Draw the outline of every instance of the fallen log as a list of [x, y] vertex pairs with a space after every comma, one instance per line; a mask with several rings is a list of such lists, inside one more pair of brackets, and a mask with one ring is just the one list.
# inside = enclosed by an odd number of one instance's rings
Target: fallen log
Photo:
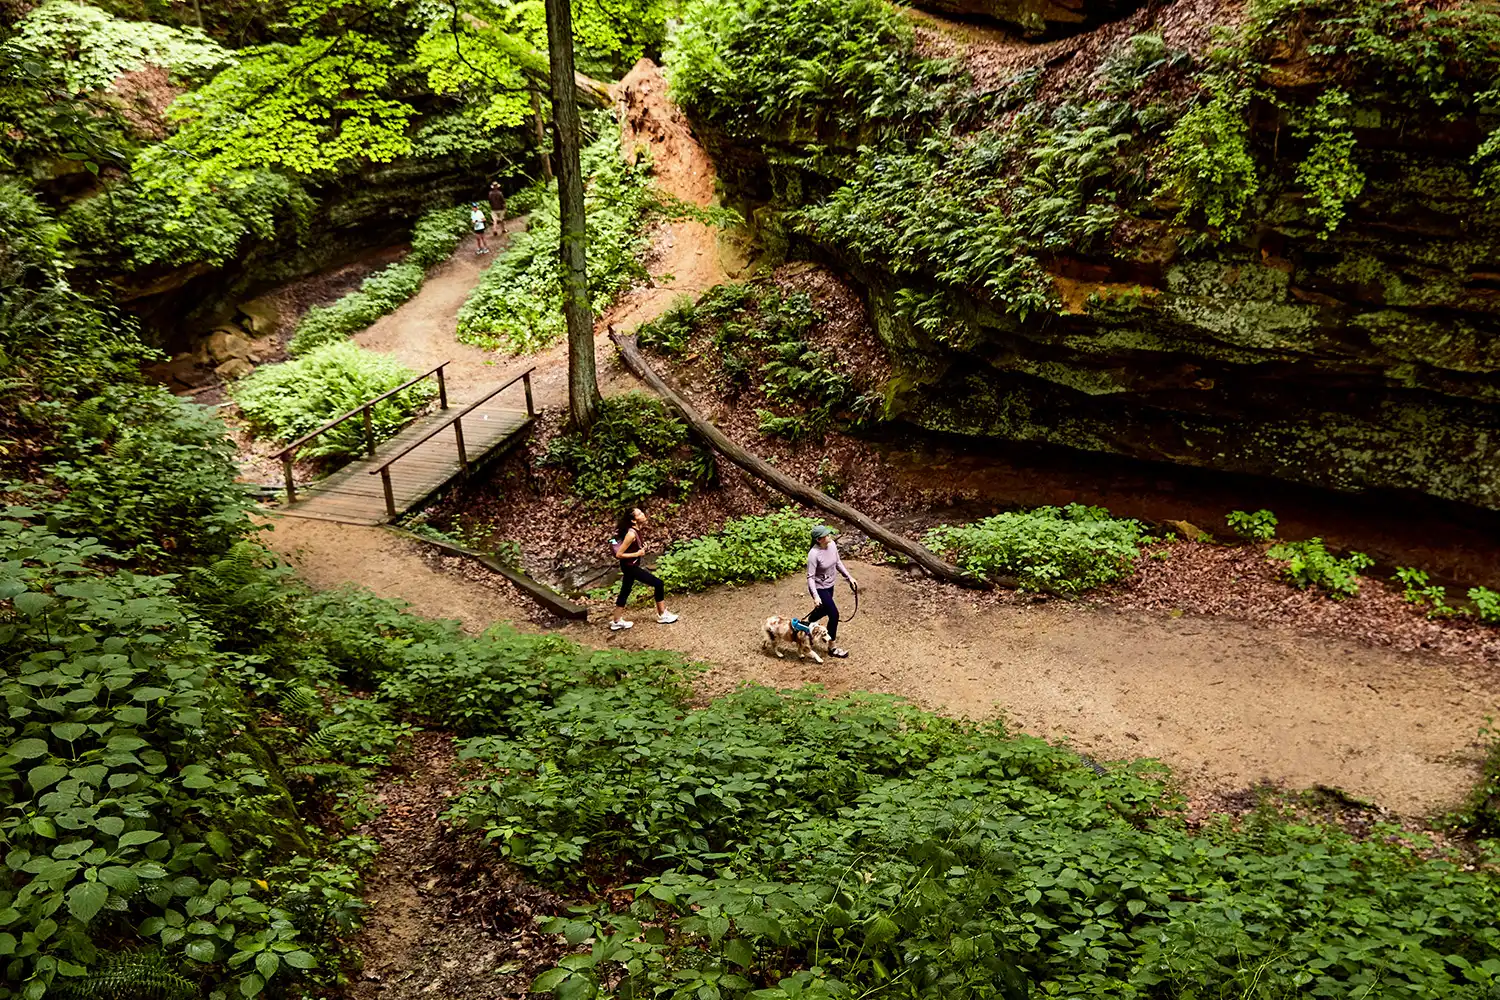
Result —
[[792, 478], [733, 442], [670, 387], [652, 368], [640, 351], [635, 335], [622, 335], [610, 329], [610, 338], [616, 345], [627, 368], [644, 381], [683, 417], [696, 434], [722, 455], [752, 475], [768, 483], [791, 499], [820, 510], [866, 534], [890, 550], [907, 556], [918, 566], [933, 576], [975, 589], [991, 589], [993, 584], [965, 573], [916, 542], [885, 527], [854, 508]]

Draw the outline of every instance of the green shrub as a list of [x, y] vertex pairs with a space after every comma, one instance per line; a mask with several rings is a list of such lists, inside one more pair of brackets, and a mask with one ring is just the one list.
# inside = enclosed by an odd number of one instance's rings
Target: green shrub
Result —
[[369, 326], [381, 317], [392, 312], [416, 294], [424, 282], [426, 269], [448, 258], [470, 230], [469, 210], [464, 207], [438, 209], [421, 216], [414, 230], [410, 250], [405, 258], [367, 277], [358, 290], [348, 293], [330, 305], [313, 307], [302, 317], [288, 346], [292, 355], [305, 354], [320, 346], [342, 340]]
[[11, 508], [0, 521], [0, 697], [10, 708], [0, 727], [0, 839], [8, 846], [0, 894], [1, 998], [34, 997], [75, 988], [87, 996], [131, 973], [119, 952], [153, 948], [167, 979], [192, 978], [194, 996], [222, 985], [245, 997], [295, 978], [333, 978], [304, 970], [338, 967], [338, 936], [354, 930], [360, 908], [357, 876], [345, 863], [314, 859], [314, 845], [238, 691], [218, 676], [226, 657], [214, 649], [215, 635], [197, 612], [173, 593], [174, 577], [99, 571], [97, 564], [111, 555], [92, 539], [67, 536], [22, 521], [35, 513]]
[[1420, 606], [1429, 606], [1428, 617], [1432, 618], [1453, 616], [1462, 613], [1446, 603], [1446, 588], [1441, 585], [1430, 584], [1428, 572], [1410, 567], [1398, 567], [1395, 572], [1395, 578], [1404, 585], [1403, 597], [1407, 602]]
[[598, 510], [617, 512], [637, 505], [647, 498], [672, 489], [680, 494], [709, 481], [713, 474], [712, 457], [687, 455], [688, 427], [674, 417], [659, 399], [640, 390], [605, 398], [599, 406], [596, 422], [587, 434], [567, 433], [554, 438], [543, 461], [562, 468], [572, 475], [570, 490]]
[[1463, 871], [1459, 858], [1412, 851], [1390, 826], [1361, 841], [1334, 827], [1305, 827], [1264, 812], [1234, 823], [1189, 829], [1151, 766], [1114, 766], [1098, 776], [1069, 751], [1029, 737], [931, 715], [889, 698], [746, 689], [688, 711], [678, 699], [615, 689], [580, 689], [517, 721], [516, 730], [467, 742], [461, 753], [488, 768], [450, 807], [449, 818], [484, 832], [511, 861], [545, 879], [576, 887], [603, 870], [640, 883], [628, 915], [616, 905], [557, 919], [548, 929], [593, 946], [537, 980], [534, 989], [583, 996], [602, 983], [628, 997], [710, 985], [729, 1000], [849, 997], [892, 992], [907, 997], [1025, 997], [1068, 997], [1374, 995], [1480, 996], [1462, 984], [1491, 984], [1500, 973], [1500, 932], [1492, 919], [1500, 889], [1493, 872]]
[[811, 529], [821, 522], [798, 514], [789, 508], [768, 515], [737, 518], [726, 523], [721, 531], [674, 544], [659, 559], [654, 568], [671, 592], [692, 592], [718, 585], [738, 585], [759, 580], [776, 580], [805, 568]]
[[[366, 351], [351, 341], [338, 341], [317, 348], [302, 356], [284, 363], [264, 366], [234, 385], [231, 395], [256, 433], [285, 443], [290, 441], [412, 378], [415, 374], [392, 356]], [[426, 379], [375, 406], [371, 412], [375, 436], [379, 441], [398, 431], [438, 392], [435, 385]], [[351, 419], [313, 441], [302, 454], [308, 457], [360, 454], [364, 449], [363, 422]]]
[[1043, 507], [1027, 512], [999, 514], [966, 526], [941, 525], [926, 534], [927, 547], [950, 555], [962, 569], [976, 576], [1010, 576], [1018, 580], [1023, 587], [1072, 595], [1119, 580], [1132, 572], [1145, 532], [1137, 521], [1111, 518], [1105, 509], [1072, 504], [1065, 508]]
[[1244, 112], [1250, 93], [1221, 84], [1209, 101], [1183, 114], [1167, 135], [1162, 194], [1177, 199], [1181, 206], [1177, 218], [1182, 222], [1199, 212], [1208, 225], [1229, 234], [1237, 229], [1246, 207], [1259, 188], [1256, 164], [1248, 145], [1249, 128]]
[[1266, 509], [1261, 509], [1252, 513], [1236, 510], [1226, 516], [1227, 524], [1235, 534], [1241, 538], [1253, 541], [1268, 541], [1274, 539], [1278, 521], [1274, 513]]
[[[489, 349], [501, 349], [517, 353], [532, 353], [558, 340], [564, 332], [558, 250], [561, 228], [556, 190], [553, 186], [531, 214], [527, 231], [512, 235], [510, 245], [494, 262], [459, 311], [458, 339]], [[628, 165], [620, 155], [618, 126], [611, 119], [598, 119], [599, 137], [582, 152], [582, 167], [588, 180], [586, 196], [589, 295], [594, 313], [601, 312], [626, 285], [647, 275], [638, 258], [649, 243], [643, 227], [648, 214], [663, 207], [646, 182], [649, 163], [643, 158]]]
[[63, 435], [51, 476], [67, 491], [54, 508], [71, 530], [93, 535], [135, 559], [222, 554], [251, 529], [244, 515], [251, 504], [238, 484], [234, 449], [213, 411], [179, 399], [161, 389], [117, 387], [56, 415]]
[[1474, 603], [1476, 616], [1483, 622], [1490, 624], [1500, 624], [1500, 593], [1485, 587], [1473, 587], [1467, 593], [1468, 599]]
[[1363, 553], [1353, 551], [1341, 560], [1328, 552], [1321, 537], [1300, 542], [1283, 542], [1268, 550], [1267, 558], [1272, 561], [1285, 562], [1284, 575], [1299, 588], [1317, 587], [1335, 598], [1358, 595], [1359, 587], [1359, 571], [1373, 565], [1373, 560]]

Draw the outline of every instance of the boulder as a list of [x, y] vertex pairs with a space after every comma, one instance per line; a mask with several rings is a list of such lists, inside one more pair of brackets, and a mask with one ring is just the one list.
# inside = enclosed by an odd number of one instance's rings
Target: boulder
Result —
[[245, 359], [241, 358], [233, 358], [219, 365], [214, 369], [216, 374], [226, 380], [233, 380], [245, 377], [254, 371], [255, 366]]
[[251, 342], [240, 327], [231, 325], [221, 327], [213, 331], [206, 340], [205, 344], [208, 354], [213, 361], [221, 364], [230, 360], [247, 358], [251, 349]]
[[281, 311], [279, 306], [266, 295], [240, 304], [238, 310], [245, 318], [245, 327], [258, 337], [265, 337], [275, 333], [280, 325]]
[[1163, 524], [1176, 533], [1179, 537], [1189, 541], [1211, 541], [1212, 537], [1208, 532], [1185, 520], [1166, 520]]
[[275, 337], [267, 336], [258, 339], [252, 342], [246, 356], [249, 361], [259, 364], [272, 359], [277, 355], [280, 349]]

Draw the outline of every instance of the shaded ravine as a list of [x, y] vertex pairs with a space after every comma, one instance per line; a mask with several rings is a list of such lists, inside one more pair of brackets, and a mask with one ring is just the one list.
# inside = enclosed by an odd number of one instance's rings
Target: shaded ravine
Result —
[[[1028, 732], [1069, 741], [1099, 758], [1157, 757], [1172, 765], [1189, 790], [1237, 789], [1260, 780], [1339, 787], [1407, 814], [1451, 804], [1469, 784], [1477, 756], [1476, 729], [1498, 703], [1495, 679], [1460, 661], [1390, 652], [1275, 627], [1056, 603], [1027, 606], [980, 605], [950, 590], [871, 566], [856, 570], [868, 586], [860, 617], [845, 634], [856, 656], [817, 667], [772, 659], [759, 651], [756, 626], [770, 613], [801, 613], [807, 600], [799, 578], [673, 599], [684, 621], [664, 628], [643, 619], [633, 631], [611, 635], [596, 621], [565, 632], [588, 644], [673, 649], [714, 664], [704, 690], [723, 690], [744, 679], [786, 686], [815, 681], [837, 690], [861, 689], [906, 695], [931, 708], [978, 718], [1000, 713]], [[458, 619], [475, 632], [498, 620], [523, 622], [534, 612], [506, 587], [440, 568], [417, 546], [378, 529], [273, 519], [267, 543], [287, 555], [309, 582], [321, 587], [350, 582], [410, 603], [418, 614]], [[561, 406], [566, 403], [566, 357], [563, 345], [529, 358], [505, 358], [455, 343], [456, 311], [486, 263], [467, 247], [433, 273], [416, 298], [357, 337], [364, 346], [393, 352], [414, 367], [453, 357], [455, 385], [493, 383], [534, 365], [538, 405]], [[658, 184], [677, 197], [707, 205], [713, 196], [712, 167], [671, 102], [655, 68], [643, 63], [617, 89], [628, 144], [650, 144]], [[606, 393], [635, 386], [602, 338], [609, 323], [627, 329], [658, 314], [691, 284], [724, 279], [719, 236], [699, 222], [664, 226], [650, 270], [674, 279], [629, 293], [599, 322], [600, 383]]]

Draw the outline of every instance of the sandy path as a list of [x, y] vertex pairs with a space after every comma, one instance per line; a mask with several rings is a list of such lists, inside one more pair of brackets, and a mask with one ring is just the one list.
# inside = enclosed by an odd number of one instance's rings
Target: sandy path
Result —
[[[1067, 602], [981, 608], [963, 599], [933, 615], [920, 607], [927, 587], [884, 566], [851, 566], [865, 587], [858, 616], [840, 635], [852, 652], [846, 661], [777, 660], [760, 651], [758, 625], [770, 613], [801, 614], [811, 605], [801, 578], [671, 598], [682, 622], [658, 627], [642, 609], [632, 630], [610, 634], [600, 622], [569, 627], [576, 639], [636, 649], [670, 647], [715, 665], [702, 683], [706, 692], [724, 691], [743, 679], [783, 687], [819, 682], [834, 691], [867, 690], [903, 695], [929, 708], [973, 718], [1003, 716], [1014, 726], [1051, 740], [1063, 740], [1103, 760], [1153, 756], [1169, 763], [1185, 786], [1198, 791], [1239, 789], [1265, 779], [1298, 787], [1326, 784], [1407, 814], [1450, 806], [1471, 784], [1478, 759], [1477, 729], [1500, 698], [1464, 665], [1434, 657], [1415, 657], [1315, 636], [1212, 619], [1118, 612]], [[847, 616], [853, 604], [842, 590], [839, 604]]]
[[[1436, 657], [1415, 657], [1294, 632], [1211, 619], [1117, 612], [1062, 601], [1014, 608], [958, 601], [933, 614], [920, 607], [928, 588], [884, 566], [853, 566], [865, 587], [858, 616], [843, 632], [852, 657], [819, 665], [771, 658], [760, 650], [756, 627], [769, 613], [802, 613], [808, 604], [801, 577], [671, 598], [683, 621], [659, 627], [640, 609], [633, 630], [611, 634], [601, 619], [567, 627], [563, 633], [587, 645], [674, 649], [714, 665], [701, 683], [705, 693], [720, 693], [745, 680], [783, 687], [819, 682], [834, 691], [867, 690], [902, 695], [932, 709], [973, 718], [1003, 717], [1026, 732], [1069, 743], [1101, 760], [1151, 756], [1167, 762], [1190, 791], [1236, 790], [1266, 779], [1296, 787], [1327, 785], [1409, 815], [1452, 806], [1473, 780], [1479, 752], [1475, 730], [1500, 707], [1500, 697], [1470, 666]], [[406, 600], [419, 615], [456, 619], [475, 632], [498, 620], [525, 624], [527, 611], [505, 590], [434, 570], [418, 546], [380, 529], [274, 518], [267, 539], [317, 588], [357, 583], [381, 595]]]

